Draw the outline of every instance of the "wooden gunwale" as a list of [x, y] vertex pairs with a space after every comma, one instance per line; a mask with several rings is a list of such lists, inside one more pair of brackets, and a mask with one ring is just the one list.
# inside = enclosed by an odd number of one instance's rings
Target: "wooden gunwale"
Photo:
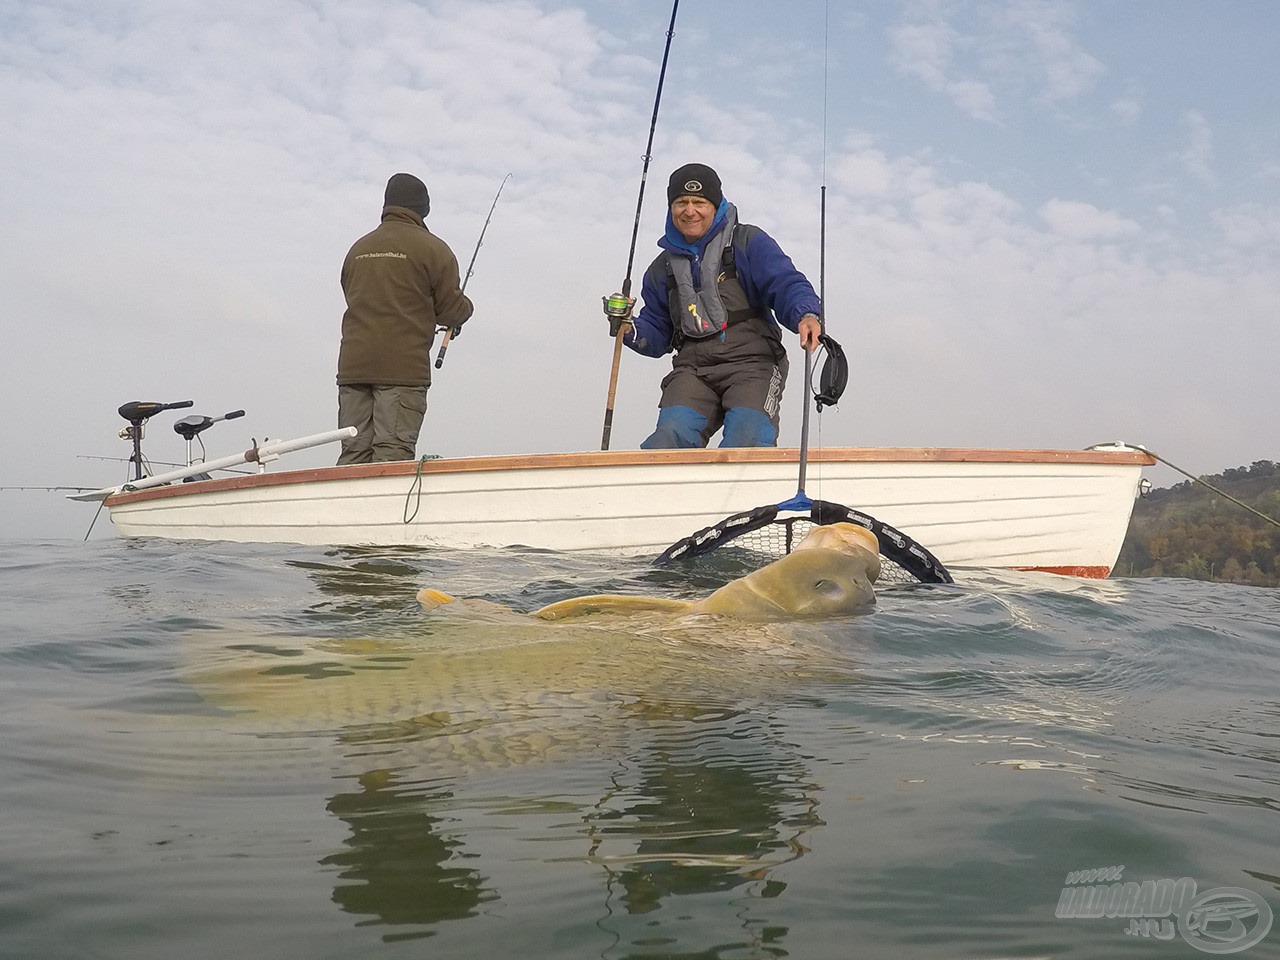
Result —
[[[758, 447], [637, 451], [601, 451], [569, 453], [490, 456], [338, 466], [240, 476], [171, 485], [114, 494], [105, 501], [109, 506], [246, 488], [384, 477], [543, 469], [619, 467], [623, 466], [756, 463], [798, 463], [799, 454], [796, 448]], [[1157, 462], [1148, 454], [1134, 450], [1082, 450], [909, 447], [829, 447], [809, 451], [809, 463], [973, 463], [1127, 465], [1150, 466]]]

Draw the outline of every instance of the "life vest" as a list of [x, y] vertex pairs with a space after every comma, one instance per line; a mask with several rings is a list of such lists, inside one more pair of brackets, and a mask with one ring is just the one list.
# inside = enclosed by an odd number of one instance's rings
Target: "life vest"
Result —
[[735, 222], [729, 229], [728, 241], [724, 244], [721, 255], [720, 270], [716, 280], [716, 290], [724, 309], [724, 322], [722, 326], [700, 326], [697, 318], [681, 300], [678, 283], [673, 266], [673, 258], [670, 252], [665, 255], [668, 305], [673, 327], [672, 343], [677, 352], [686, 340], [704, 340], [721, 335], [728, 326], [754, 319], [766, 320], [764, 312], [750, 304], [745, 289], [738, 277], [735, 256], [735, 243], [740, 228], [743, 232], [744, 243], [749, 242], [751, 237], [760, 228]]

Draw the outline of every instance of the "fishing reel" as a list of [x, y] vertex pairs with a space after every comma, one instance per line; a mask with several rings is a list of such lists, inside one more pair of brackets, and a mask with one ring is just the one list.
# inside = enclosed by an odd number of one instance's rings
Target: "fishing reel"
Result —
[[636, 300], [621, 293], [617, 293], [602, 297], [604, 313], [610, 320], [610, 336], [616, 338], [623, 325], [631, 323], [632, 315]]
[[848, 377], [848, 363], [844, 352], [840, 344], [827, 334], [823, 333], [819, 335], [819, 344], [827, 351], [819, 378], [819, 388], [814, 395], [817, 411], [821, 411], [824, 405], [833, 406], [839, 401], [847, 385]]

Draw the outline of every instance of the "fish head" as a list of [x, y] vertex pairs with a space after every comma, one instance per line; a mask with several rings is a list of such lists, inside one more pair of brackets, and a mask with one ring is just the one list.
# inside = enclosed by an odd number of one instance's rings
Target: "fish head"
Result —
[[848, 522], [837, 523], [814, 526], [802, 540], [793, 549], [793, 553], [804, 550], [821, 549], [832, 550], [861, 558], [869, 552], [876, 562], [867, 566], [865, 574], [874, 583], [880, 575], [879, 544], [875, 534], [867, 528]]

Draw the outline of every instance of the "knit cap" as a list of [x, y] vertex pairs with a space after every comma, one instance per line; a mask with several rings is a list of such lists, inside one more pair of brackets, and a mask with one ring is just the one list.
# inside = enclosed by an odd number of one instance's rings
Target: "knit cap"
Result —
[[718, 207], [723, 199], [720, 179], [715, 171], [706, 164], [690, 163], [677, 168], [671, 175], [667, 191], [669, 207], [679, 196], [695, 196], [702, 197]]
[[398, 206], [410, 209], [425, 219], [429, 212], [430, 202], [428, 191], [424, 183], [417, 177], [407, 173], [396, 173], [389, 179], [384, 196], [384, 206]]

